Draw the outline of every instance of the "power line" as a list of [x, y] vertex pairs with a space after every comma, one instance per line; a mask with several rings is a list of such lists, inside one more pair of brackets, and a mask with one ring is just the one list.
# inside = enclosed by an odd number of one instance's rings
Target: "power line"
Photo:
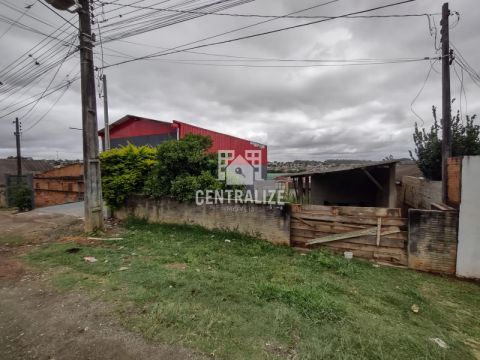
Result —
[[52, 94], [58, 91], [63, 89], [65, 86], [69, 86], [80, 78], [81, 77], [77, 76], [71, 80], [68, 80], [66, 84], [60, 85], [52, 89], [40, 97], [35, 99], [24, 105], [9, 112], [5, 114], [0, 116], [0, 119], [4, 118], [24, 108], [29, 106], [37, 101], [47, 97]]
[[[221, 41], [216, 42], [207, 44], [199, 45], [193, 47], [166, 52], [155, 53], [147, 55], [133, 59], [127, 60], [110, 65], [105, 67], [105, 68], [119, 65], [139, 60], [142, 60], [150, 58], [159, 56], [163, 56], [184, 51], [216, 45], [228, 43], [232, 42], [266, 35], [303, 27], [344, 17], [382, 9], [416, 1], [417, 0], [405, 0], [398, 2], [394, 3], [376, 7], [360, 11], [353, 12], [327, 19], [323, 19], [301, 24], [291, 26], [259, 33]], [[178, 47], [185, 46], [183, 45]]]
[[54, 9], [51, 7], [47, 5], [41, 0], [37, 0], [38, 2], [62, 19], [73, 27], [78, 30], [78, 27], [75, 25], [69, 20], [64, 17]]
[[[285, 16], [277, 15], [245, 14], [236, 13], [206, 12], [191, 10], [180, 10], [165, 8], [158, 8], [151, 6], [141, 6], [130, 4], [115, 4], [112, 2], [101, 2], [105, 5], [113, 5], [121, 7], [126, 7], [138, 9], [151, 10], [187, 14], [211, 15], [218, 16], [235, 17], [258, 18], [262, 18], [275, 19], [279, 17], [293, 19], [331, 19], [335, 18], [334, 16], [314, 15], [306, 16], [308, 15], [289, 15]], [[345, 16], [344, 18], [350, 19], [359, 18], [395, 18], [418, 17], [422, 17], [435, 15], [439, 15], [439, 13], [420, 13], [416, 14], [396, 14], [374, 15], [359, 15]]]
[[[405, 63], [423, 61], [437, 60], [439, 57], [404, 58], [376, 59], [289, 59], [267, 58], [245, 58], [241, 59], [159, 59], [155, 58], [147, 59], [146, 60], [166, 62], [167, 63], [173, 63], [195, 65], [216, 66], [247, 67], [306, 67], [329, 66], [371, 65], [374, 65], [396, 63]], [[257, 65], [235, 64], [222, 64], [222, 62], [251, 62], [258, 63], [265, 62], [296, 63], [311, 63], [308, 65]], [[107, 48], [105, 49], [110, 50], [120, 54], [121, 55], [114, 55], [105, 53], [105, 56], [124, 58], [136, 58], [133, 56], [113, 49]]]
[[13, 27], [14, 26], [20, 21], [31, 8], [34, 5], [29, 5], [31, 6], [27, 6], [23, 12], [21, 13], [19, 17], [15, 19], [5, 31], [0, 35], [0, 39], [2, 39]]
[[24, 114], [23, 114], [22, 118], [25, 118], [30, 113], [31, 113], [36, 106], [40, 101], [45, 93], [49, 89], [59, 72], [65, 62], [70, 55], [71, 54], [70, 51], [73, 45], [73, 41], [70, 47], [69, 52], [65, 57], [64, 57], [62, 61], [59, 65], [53, 76], [45, 89], [42, 94], [42, 95], [37, 102], [35, 102], [31, 108]]
[[66, 87], [65, 87], [63, 91], [46, 112], [30, 126], [25, 130], [23, 131], [24, 133], [30, 130], [40, 123], [50, 112], [56, 105], [64, 95], [69, 88], [69, 87], [71, 83], [68, 83]]
[[[150, 31], [184, 22], [205, 15], [197, 14], [182, 14], [166, 15], [156, 16], [160, 11], [157, 10], [139, 14], [133, 17], [122, 18], [121, 20], [103, 25], [104, 42], [111, 41], [116, 39], [129, 37]], [[220, 0], [213, 2], [209, 0], [206, 4], [196, 8], [186, 8], [189, 10], [203, 10], [212, 13], [244, 4], [254, 0]], [[194, 0], [191, 0], [172, 5], [169, 9], [181, 9], [190, 4], [197, 2]], [[130, 12], [143, 11], [138, 9]]]
[[419, 116], [417, 112], [416, 113], [413, 107], [416, 101], [419, 97], [423, 91], [427, 83], [433, 68], [435, 61], [430, 63], [430, 66], [424, 81], [420, 89], [412, 101], [410, 105], [411, 112], [422, 122], [422, 126], [424, 126], [425, 123], [422, 117]]

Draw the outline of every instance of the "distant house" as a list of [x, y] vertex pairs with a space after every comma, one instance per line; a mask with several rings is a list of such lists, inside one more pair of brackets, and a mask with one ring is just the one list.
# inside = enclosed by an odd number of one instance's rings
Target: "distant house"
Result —
[[83, 163], [76, 163], [52, 169], [34, 176], [33, 185], [35, 196], [35, 207], [41, 207], [69, 203], [83, 200], [84, 194]]
[[[158, 145], [165, 141], [174, 139], [178, 140], [183, 138], [189, 134], [195, 134], [209, 136], [212, 140], [212, 145], [209, 151], [213, 153], [220, 151], [232, 151], [236, 157], [241, 155], [250, 163], [254, 165], [254, 159], [250, 159], [248, 153], [254, 151], [260, 151], [261, 155], [261, 162], [258, 167], [262, 179], [266, 179], [268, 161], [267, 146], [256, 142], [206, 129], [190, 124], [175, 120], [172, 122], [161, 121], [132, 115], [126, 115], [110, 125], [110, 143], [112, 148], [126, 145], [130, 143], [137, 146], [148, 145], [153, 147]], [[102, 140], [103, 147], [104, 149], [105, 130], [101, 129], [98, 133]]]
[[[6, 193], [7, 179], [8, 176], [15, 176], [17, 173], [17, 158], [9, 158], [7, 159], [0, 159], [0, 207], [6, 207], [7, 205]], [[53, 166], [47, 160], [42, 160], [22, 159], [22, 175], [32, 175], [43, 172], [52, 168]]]
[[382, 162], [370, 162], [366, 164], [359, 164], [328, 168], [311, 172], [290, 174], [293, 179], [293, 184], [297, 200], [303, 202], [319, 205], [354, 206], [375, 207], [396, 207], [395, 172], [397, 161], [384, 161]]

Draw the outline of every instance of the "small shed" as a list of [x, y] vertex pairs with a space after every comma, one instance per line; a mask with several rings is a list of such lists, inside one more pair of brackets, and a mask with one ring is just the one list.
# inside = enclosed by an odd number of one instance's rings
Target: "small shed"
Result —
[[33, 184], [35, 196], [35, 207], [41, 207], [69, 203], [83, 200], [84, 196], [84, 188], [83, 165], [82, 163], [75, 163], [53, 169], [36, 175], [33, 180]]
[[290, 174], [293, 179], [296, 198], [298, 202], [319, 205], [342, 206], [381, 207], [387, 207], [392, 208], [396, 206], [395, 174], [397, 161], [383, 161], [381, 162], [371, 162], [364, 164], [359, 164], [334, 167], [330, 167], [309, 172]]

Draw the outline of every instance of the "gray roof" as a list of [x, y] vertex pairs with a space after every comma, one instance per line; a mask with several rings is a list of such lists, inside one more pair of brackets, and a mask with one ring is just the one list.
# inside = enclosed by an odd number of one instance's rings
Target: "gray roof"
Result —
[[367, 163], [359, 164], [343, 165], [325, 168], [311, 171], [307, 172], [297, 173], [285, 174], [284, 176], [296, 177], [299, 176], [308, 176], [320, 174], [324, 174], [338, 172], [350, 171], [359, 169], [363, 169], [382, 166], [395, 164], [399, 162], [396, 160], [390, 160], [386, 161], [370, 162]]
[[[34, 174], [46, 171], [54, 167], [47, 160], [36, 160], [22, 159], [22, 174]], [[17, 172], [17, 159], [13, 158], [9, 159], [0, 159], [0, 185], [5, 185], [5, 175], [15, 175]]]

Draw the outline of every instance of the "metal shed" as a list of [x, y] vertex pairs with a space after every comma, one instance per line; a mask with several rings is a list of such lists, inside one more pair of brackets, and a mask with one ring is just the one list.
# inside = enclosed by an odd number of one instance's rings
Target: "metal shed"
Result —
[[[258, 162], [261, 178], [266, 179], [268, 160], [267, 146], [263, 144], [257, 143], [252, 141], [206, 129], [187, 123], [175, 120], [171, 123], [132, 115], [126, 115], [109, 126], [111, 143], [112, 148], [126, 145], [130, 143], [137, 146], [147, 145], [152, 146], [156, 146], [167, 140], [184, 138], [187, 134], [195, 134], [207, 136], [211, 138], [213, 143], [209, 151], [213, 153], [220, 151], [231, 151], [235, 158], [240, 155], [250, 161], [247, 152], [252, 151], [259, 152], [258, 160], [251, 160]], [[102, 139], [102, 144], [104, 144], [104, 128], [97, 133]]]

